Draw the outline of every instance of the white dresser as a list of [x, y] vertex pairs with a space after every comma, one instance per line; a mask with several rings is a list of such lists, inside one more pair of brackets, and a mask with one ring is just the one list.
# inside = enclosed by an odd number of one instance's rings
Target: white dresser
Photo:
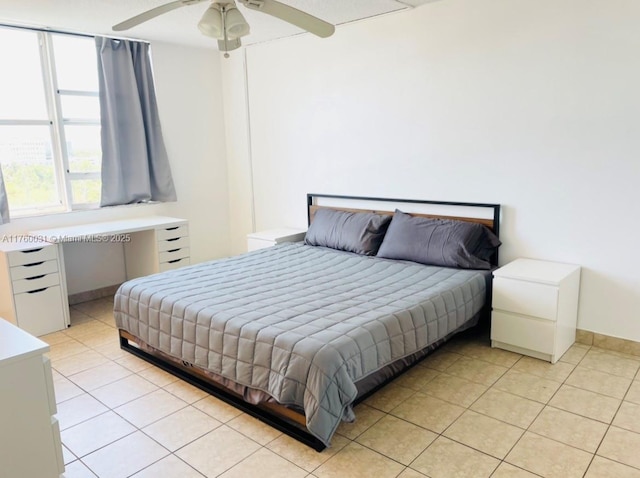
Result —
[[580, 279], [580, 267], [576, 265], [529, 259], [518, 259], [494, 271], [493, 289], [491, 335], [492, 346], [520, 353], [555, 363], [575, 341]]
[[58, 421], [55, 416], [57, 412], [50, 361], [44, 354], [49, 351], [50, 346], [4, 320], [0, 320], [0, 477], [57, 478], [64, 472], [64, 466]]
[[30, 241], [29, 240], [0, 243], [0, 315], [14, 324], [33, 335], [38, 336], [65, 329], [68, 322], [68, 305], [63, 280], [63, 273], [56, 245], [39, 241]]
[[253, 233], [247, 235], [247, 244], [249, 252], [260, 249], [273, 246], [285, 242], [296, 242], [301, 241], [305, 238], [306, 231], [298, 229], [286, 228], [282, 228], [278, 229], [274, 229], [261, 231]]

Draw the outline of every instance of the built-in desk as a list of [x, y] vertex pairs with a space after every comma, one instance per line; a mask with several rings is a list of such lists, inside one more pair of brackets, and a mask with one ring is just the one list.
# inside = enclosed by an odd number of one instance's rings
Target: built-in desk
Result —
[[[138, 218], [122, 220], [91, 223], [71, 226], [30, 231], [28, 235], [39, 243], [52, 244], [57, 248], [56, 255], [58, 263], [59, 284], [64, 301], [64, 327], [69, 325], [67, 281], [63, 245], [78, 243], [122, 243], [124, 251], [127, 280], [184, 266], [190, 264], [189, 234], [187, 221], [179, 218], [160, 216], [148, 216]], [[47, 294], [29, 294], [30, 307], [25, 306], [25, 310], [51, 311], [50, 303], [40, 303], [39, 297]], [[20, 317], [16, 317], [15, 323], [20, 324]], [[29, 317], [30, 322], [38, 319], [35, 317]], [[47, 332], [52, 332], [51, 327], [46, 327]], [[28, 243], [26, 249], [33, 248]], [[46, 316], [40, 320], [47, 321]]]

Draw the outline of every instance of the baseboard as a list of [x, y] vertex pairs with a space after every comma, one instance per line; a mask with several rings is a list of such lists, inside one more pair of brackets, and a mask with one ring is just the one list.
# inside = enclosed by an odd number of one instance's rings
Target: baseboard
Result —
[[113, 297], [118, 288], [120, 284], [109, 286], [94, 290], [74, 294], [68, 296], [69, 305], [74, 305], [80, 303], [107, 297]]
[[631, 355], [640, 356], [640, 342], [599, 334], [594, 332], [577, 329], [576, 334], [576, 343], [593, 346]]

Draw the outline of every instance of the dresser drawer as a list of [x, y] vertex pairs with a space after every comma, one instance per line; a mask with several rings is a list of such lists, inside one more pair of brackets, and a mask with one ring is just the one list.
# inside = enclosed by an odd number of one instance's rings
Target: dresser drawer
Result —
[[45, 247], [38, 247], [31, 249], [12, 251], [8, 253], [8, 261], [10, 266], [17, 266], [25, 264], [30, 264], [56, 259], [56, 250], [55, 246], [47, 246]]
[[59, 274], [56, 272], [54, 273], [39, 275], [29, 278], [21, 279], [13, 281], [13, 290], [14, 294], [27, 293], [43, 289], [60, 284]]
[[158, 251], [161, 252], [167, 251], [189, 247], [189, 236], [173, 238], [158, 241]]
[[190, 251], [188, 247], [182, 248], [176, 250], [160, 252], [159, 255], [159, 263], [162, 264], [162, 263], [174, 261], [178, 259], [188, 258], [190, 255]]
[[16, 281], [22, 279], [30, 278], [42, 275], [58, 272], [58, 260], [49, 260], [20, 266], [11, 267], [10, 272], [12, 281]]
[[57, 407], [56, 403], [54, 386], [52, 372], [51, 361], [47, 356], [43, 356], [43, 362], [45, 382], [46, 382], [47, 396], [49, 404], [49, 411], [51, 415], [55, 415], [57, 412]]
[[158, 241], [174, 238], [183, 237], [188, 237], [188, 225], [181, 225], [179, 226], [173, 226], [156, 230], [156, 237]]
[[166, 262], [160, 263], [159, 268], [159, 272], [164, 272], [169, 270], [173, 270], [178, 268], [190, 265], [190, 260], [191, 259], [188, 257], [177, 259]]
[[33, 335], [38, 336], [65, 329], [66, 328], [65, 315], [60, 286], [56, 285], [31, 292], [27, 292], [15, 294], [14, 299], [18, 326]]
[[552, 355], [554, 350], [555, 338], [555, 323], [549, 321], [530, 318], [493, 310], [492, 314], [491, 333], [491, 340], [501, 342], [531, 350]]
[[61, 475], [65, 470], [64, 459], [63, 455], [60, 428], [58, 420], [56, 417], [51, 417], [51, 430], [55, 453], [56, 454], [57, 470]]
[[556, 321], [558, 300], [558, 288], [554, 286], [499, 277], [495, 277], [493, 281], [493, 299], [492, 304], [494, 309], [521, 314], [553, 321]]

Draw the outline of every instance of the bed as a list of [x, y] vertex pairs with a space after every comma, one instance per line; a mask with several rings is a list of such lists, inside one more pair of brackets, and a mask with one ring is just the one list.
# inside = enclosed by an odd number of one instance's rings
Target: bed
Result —
[[[362, 198], [313, 194], [306, 197], [309, 228], [304, 243], [283, 244], [234, 257], [199, 264], [125, 282], [115, 294], [114, 311], [122, 347], [255, 416], [319, 451], [327, 446], [340, 422], [354, 420], [353, 406], [431, 352], [455, 334], [474, 326], [489, 307], [491, 268], [497, 264], [499, 205]], [[464, 217], [399, 211], [396, 207], [410, 208], [429, 206], [488, 212], [489, 217]], [[459, 248], [456, 237], [461, 229], [464, 236], [474, 235], [472, 246]], [[425, 233], [433, 245], [423, 258]], [[441, 265], [426, 265], [419, 262], [444, 261]], [[456, 242], [453, 255], [448, 250]]]

